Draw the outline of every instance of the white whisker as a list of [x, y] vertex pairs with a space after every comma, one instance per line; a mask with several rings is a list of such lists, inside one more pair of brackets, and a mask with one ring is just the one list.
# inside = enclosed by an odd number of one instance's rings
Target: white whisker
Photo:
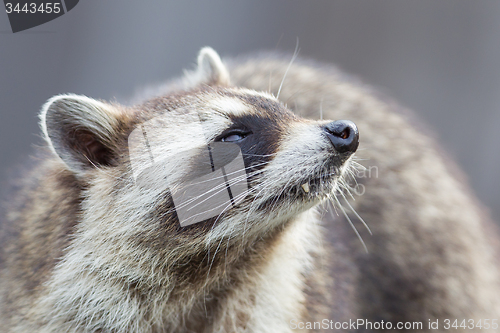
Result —
[[299, 41], [297, 37], [297, 40], [295, 50], [291, 60], [285, 72], [279, 87], [276, 98], [279, 98], [280, 93], [285, 79], [288, 72], [291, 66], [296, 58], [298, 54], [299, 48], [298, 50]]
[[336, 196], [333, 196], [333, 197], [337, 203], [339, 208], [340, 209], [347, 220], [348, 222], [351, 226], [358, 238], [362, 244], [367, 254], [369, 252], [365, 243], [362, 238], [357, 229], [354, 225], [350, 218]]
[[342, 196], [349, 207], [350, 209], [362, 223], [371, 235], [373, 235], [372, 231], [371, 230], [367, 224], [364, 220], [356, 211], [348, 201], [344, 194], [341, 192], [340, 191], [341, 196]]

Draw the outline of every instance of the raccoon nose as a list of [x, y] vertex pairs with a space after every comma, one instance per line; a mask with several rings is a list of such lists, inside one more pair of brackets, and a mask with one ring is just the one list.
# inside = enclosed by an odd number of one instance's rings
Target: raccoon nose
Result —
[[356, 126], [353, 122], [346, 120], [338, 120], [330, 123], [324, 126], [324, 130], [327, 136], [338, 153], [354, 153], [358, 147], [359, 143], [359, 135], [358, 130]]

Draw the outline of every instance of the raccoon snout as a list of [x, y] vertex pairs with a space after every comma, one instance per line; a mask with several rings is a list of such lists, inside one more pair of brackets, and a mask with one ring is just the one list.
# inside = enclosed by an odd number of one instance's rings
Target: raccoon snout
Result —
[[338, 120], [330, 123], [324, 126], [323, 128], [327, 136], [331, 142], [333, 146], [338, 153], [353, 153], [357, 150], [359, 143], [359, 135], [357, 127], [353, 122], [346, 120]]

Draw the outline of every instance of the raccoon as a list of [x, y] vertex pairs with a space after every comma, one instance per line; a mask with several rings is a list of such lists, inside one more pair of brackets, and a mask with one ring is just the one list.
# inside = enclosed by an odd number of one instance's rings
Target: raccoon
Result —
[[[466, 320], [473, 330], [493, 332], [500, 312], [499, 301], [498, 241], [495, 226], [472, 196], [461, 174], [429, 137], [416, 130], [401, 108], [330, 66], [296, 58], [294, 62], [274, 53], [222, 61], [214, 50], [205, 47], [199, 52], [196, 70], [186, 72], [184, 77], [145, 92], [132, 107], [71, 94], [54, 96], [41, 108], [40, 121], [44, 142], [32, 164], [15, 182], [2, 219], [0, 266], [0, 323], [4, 332], [228, 332], [363, 331], [395, 329], [409, 331], [447, 331], [446, 320]], [[357, 171], [357, 183], [366, 191], [358, 194], [348, 178]], [[364, 178], [361, 173], [375, 166], [378, 174]], [[476, 328], [477, 322], [489, 319], [489, 327]], [[362, 229], [364, 219], [371, 230]]]

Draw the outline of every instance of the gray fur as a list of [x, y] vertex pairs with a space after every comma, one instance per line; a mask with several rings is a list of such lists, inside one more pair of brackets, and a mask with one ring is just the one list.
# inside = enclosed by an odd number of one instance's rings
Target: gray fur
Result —
[[[128, 108], [74, 95], [53, 97], [42, 109], [41, 128], [48, 145], [40, 151], [37, 164], [14, 183], [17, 188], [2, 219], [0, 263], [0, 327], [7, 332], [291, 332], [293, 323], [364, 319], [374, 322], [422, 322], [424, 331], [429, 331], [427, 322], [439, 320], [441, 333], [445, 319], [500, 319], [498, 236], [496, 228], [468, 188], [459, 171], [429, 137], [416, 130], [400, 107], [327, 65], [297, 59], [291, 66], [287, 58], [271, 54], [227, 61], [227, 69], [214, 50], [204, 48], [198, 59], [198, 69], [187, 73], [183, 81], [178, 80], [148, 92], [137, 105]], [[232, 118], [248, 114], [272, 124], [268, 137], [273, 158], [266, 162], [262, 175], [250, 184], [260, 192], [251, 194], [241, 207], [229, 210], [220, 221], [180, 228], [168, 213], [171, 203], [162, 191], [138, 191], [131, 180], [127, 152], [127, 136], [137, 125], [166, 112], [175, 123], [176, 112], [187, 109], [200, 110], [202, 118], [217, 128]], [[327, 122], [317, 119], [321, 116], [326, 119], [350, 119], [358, 125], [361, 139], [357, 159], [369, 170], [378, 169], [369, 177], [361, 175], [357, 180], [367, 191], [347, 202], [340, 192], [354, 163], [350, 158], [332, 176], [328, 195], [299, 195], [287, 189], [288, 182], [297, 182], [329, 156], [317, 127]], [[345, 207], [367, 246], [367, 254], [337, 204]], [[349, 203], [368, 224], [374, 235], [370, 236], [349, 208]], [[237, 105], [239, 110], [224, 110], [225, 105]], [[462, 331], [494, 332], [483, 328]], [[335, 209], [325, 203], [336, 198]], [[279, 102], [273, 96], [279, 92]], [[285, 196], [276, 199], [286, 189]]]

